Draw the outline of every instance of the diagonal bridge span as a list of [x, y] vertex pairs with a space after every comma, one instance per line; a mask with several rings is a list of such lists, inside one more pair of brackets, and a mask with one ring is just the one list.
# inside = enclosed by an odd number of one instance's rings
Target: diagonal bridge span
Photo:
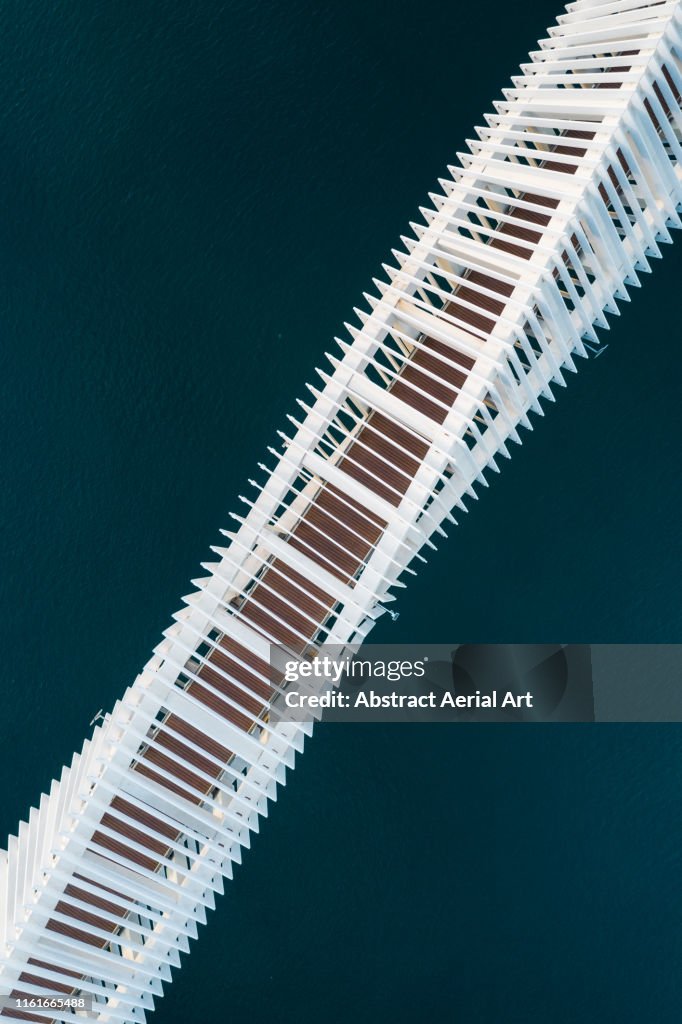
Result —
[[[680, 223], [682, 192], [682, 3], [578, 0], [567, 7], [503, 93], [416, 222], [324, 365], [253, 481], [216, 554], [139, 676], [0, 852], [0, 995], [29, 1000], [50, 994], [86, 994], [100, 1022], [143, 1022], [233, 869], [312, 728], [304, 723], [280, 723], [272, 712], [286, 685], [270, 664], [270, 645], [279, 645], [297, 658], [313, 658], [327, 644], [358, 645], [458, 515], [463, 515], [543, 412], [543, 405], [594, 346], [607, 321]], [[40, 1011], [4, 1004], [0, 1019], [73, 1021], [70, 1008]]]

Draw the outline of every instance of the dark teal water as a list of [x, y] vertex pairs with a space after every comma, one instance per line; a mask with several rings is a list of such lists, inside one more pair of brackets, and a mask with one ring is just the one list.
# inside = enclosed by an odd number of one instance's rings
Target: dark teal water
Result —
[[[111, 705], [148, 657], [251, 472], [332, 337], [462, 141], [556, 12], [552, 5], [360, 3], [74, 2], [7, 1], [0, 8], [0, 300], [2, 456], [0, 617], [4, 668], [0, 758], [3, 834], [11, 830], [82, 741], [93, 713]], [[321, 729], [155, 1018], [161, 1024], [239, 1019], [256, 1022], [419, 1020], [474, 1022], [677, 1021], [679, 1017], [681, 782], [682, 735], [675, 726], [530, 728], [342, 727]], [[381, 622], [377, 641], [679, 641], [679, 410], [676, 396], [681, 248], [671, 250], [613, 328], [609, 351], [583, 369], [400, 602], [400, 623]]]

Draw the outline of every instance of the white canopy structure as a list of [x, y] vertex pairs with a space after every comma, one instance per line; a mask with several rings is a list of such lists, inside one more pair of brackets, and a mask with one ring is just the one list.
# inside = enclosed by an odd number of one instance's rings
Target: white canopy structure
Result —
[[[469, 141], [393, 261], [328, 361], [258, 476], [231, 529], [147, 665], [0, 852], [0, 992], [14, 1000], [75, 993], [90, 997], [98, 1022], [143, 1022], [241, 855], [311, 728], [304, 724], [274, 724], [272, 710], [285, 684], [269, 665], [270, 644], [281, 645], [297, 657], [313, 658], [323, 644], [358, 644], [437, 536], [460, 515], [537, 416], [603, 326], [680, 221], [682, 193], [682, 2], [578, 0], [569, 4]], [[13, 1010], [5, 1002], [0, 1019], [71, 1020], [71, 1008]]]

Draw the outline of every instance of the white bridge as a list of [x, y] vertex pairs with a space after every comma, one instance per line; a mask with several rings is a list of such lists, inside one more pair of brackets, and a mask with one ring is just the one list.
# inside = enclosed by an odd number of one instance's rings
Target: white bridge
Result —
[[143, 671], [0, 853], [0, 1018], [73, 1021], [73, 1008], [53, 999], [50, 1010], [35, 1006], [45, 995], [89, 998], [98, 1022], [143, 1022], [244, 850], [311, 728], [300, 724], [274, 724], [270, 708], [282, 691], [282, 678], [269, 664], [269, 644], [280, 644], [297, 657], [313, 658], [322, 645], [359, 643], [440, 535], [461, 515], [543, 412], [543, 405], [598, 340], [594, 328], [607, 326], [606, 319], [679, 224], [682, 195], [682, 2], [577, 0], [549, 30], [440, 185], [372, 293], [303, 400], [254, 481], [224, 541]]

